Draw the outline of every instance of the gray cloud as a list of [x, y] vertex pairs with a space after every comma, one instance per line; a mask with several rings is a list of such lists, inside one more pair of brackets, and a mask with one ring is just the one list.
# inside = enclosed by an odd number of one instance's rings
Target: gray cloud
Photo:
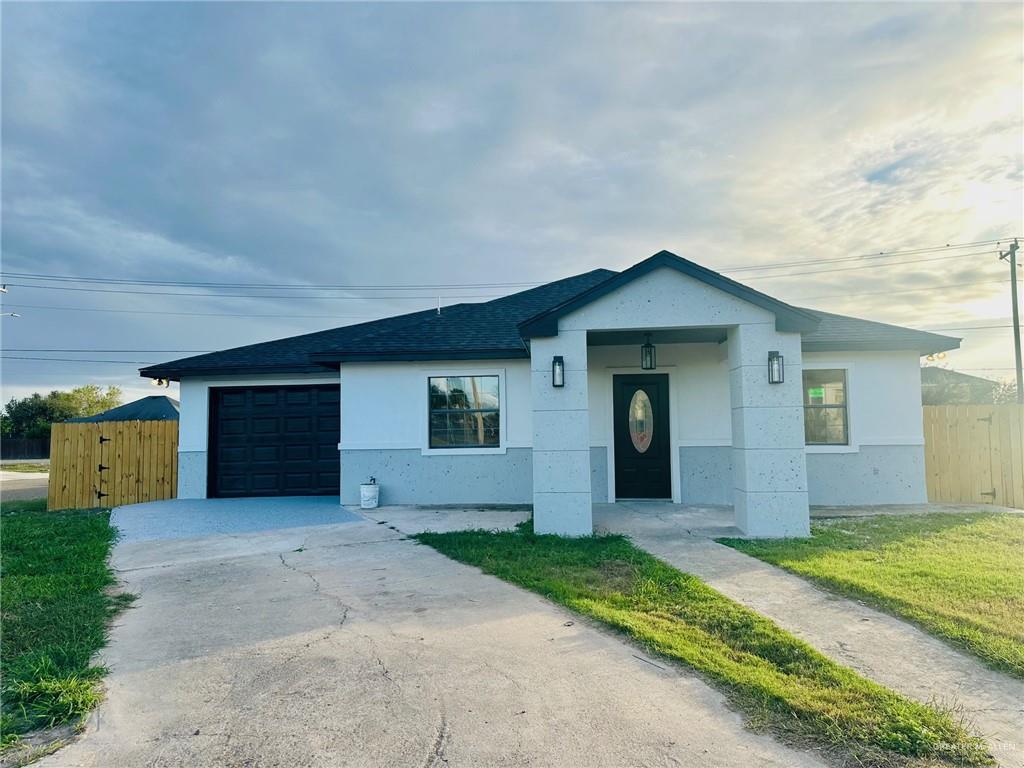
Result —
[[[20, 4], [5, 7], [3, 31], [3, 257], [5, 271], [244, 282], [388, 283], [544, 281], [598, 266], [623, 267], [663, 247], [715, 267], [821, 258], [1021, 233], [1021, 9], [1012, 5], [714, 5]], [[333, 315], [340, 322], [426, 306], [426, 301], [299, 301], [125, 296], [11, 288], [8, 303], [104, 309], [283, 315], [275, 318], [211, 318], [26, 309], [3, 327], [5, 347], [217, 348], [333, 325], [330, 320], [295, 315]], [[996, 279], [1006, 272], [988, 255], [962, 265], [955, 261], [749, 282], [788, 300], [833, 293], [850, 297], [811, 302], [826, 309], [921, 325], [1006, 313], [999, 284], [901, 294], [897, 300], [855, 294]], [[7, 391], [74, 383], [98, 376], [133, 384], [132, 368], [9, 361], [3, 377]], [[964, 367], [1009, 365], [1009, 350], [985, 339], [955, 356]]]

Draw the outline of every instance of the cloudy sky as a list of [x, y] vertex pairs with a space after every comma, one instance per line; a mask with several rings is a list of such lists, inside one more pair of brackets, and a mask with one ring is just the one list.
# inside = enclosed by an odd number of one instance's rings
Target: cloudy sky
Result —
[[[1012, 363], [1008, 270], [991, 243], [941, 252], [925, 249], [1022, 235], [1022, 12], [1020, 4], [654, 4], [139, 4], [4, 4], [2, 23], [2, 265], [5, 283], [3, 332], [3, 398], [89, 382], [122, 384], [132, 394], [152, 394], [135, 365], [318, 329], [464, 299], [477, 300], [597, 267], [623, 268], [664, 247], [796, 304], [925, 328], [957, 328], [966, 342], [941, 363], [991, 377], [1009, 376]], [[918, 252], [876, 259], [849, 258], [893, 250]], [[181, 286], [179, 282], [232, 284], [239, 287]]]

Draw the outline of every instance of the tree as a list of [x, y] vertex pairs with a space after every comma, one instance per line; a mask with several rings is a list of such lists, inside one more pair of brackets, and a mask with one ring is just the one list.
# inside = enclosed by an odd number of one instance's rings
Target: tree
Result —
[[93, 415], [120, 405], [122, 401], [122, 393], [119, 387], [112, 386], [103, 391], [98, 385], [87, 385], [67, 391], [53, 391], [44, 396], [37, 393], [22, 399], [13, 398], [8, 402], [0, 419], [0, 433], [5, 438], [41, 438], [50, 436], [50, 424], [71, 418]]
[[993, 400], [994, 404], [1013, 404], [1017, 402], [1017, 391], [1016, 382], [1011, 379], [1002, 380], [994, 393]]

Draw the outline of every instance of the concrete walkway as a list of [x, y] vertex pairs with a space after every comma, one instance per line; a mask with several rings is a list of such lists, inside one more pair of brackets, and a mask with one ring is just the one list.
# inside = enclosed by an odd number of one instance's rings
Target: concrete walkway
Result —
[[835, 660], [858, 671], [869, 678], [920, 701], [962, 707], [965, 715], [988, 740], [1001, 766], [1024, 767], [1024, 683], [994, 670], [901, 620], [869, 608], [856, 601], [838, 597], [817, 588], [801, 578], [691, 532], [705, 525], [698, 516], [688, 525], [685, 514], [651, 505], [620, 503], [595, 511], [600, 529], [627, 534], [639, 546], [675, 566], [698, 577], [722, 593], [768, 617]]
[[[189, 519], [200, 521], [208, 510], [166, 505], [162, 511], [178, 520], [170, 525], [150, 515], [136, 517], [134, 535], [116, 547], [112, 564], [138, 601], [117, 620], [100, 662], [108, 666], [107, 697], [78, 741], [37, 763], [46, 768], [221, 766], [228, 768], [371, 766], [450, 767], [671, 765], [725, 767], [825, 768], [816, 753], [797, 750], [746, 729], [722, 695], [685, 670], [649, 658], [633, 646], [530, 593], [451, 560], [395, 531], [391, 510], [376, 510], [381, 520], [187, 537], [177, 535]], [[404, 523], [406, 530], [443, 525], [442, 515], [425, 513]], [[494, 524], [513, 522], [521, 513], [495, 515]], [[126, 521], [133, 509], [117, 509], [114, 520]]]

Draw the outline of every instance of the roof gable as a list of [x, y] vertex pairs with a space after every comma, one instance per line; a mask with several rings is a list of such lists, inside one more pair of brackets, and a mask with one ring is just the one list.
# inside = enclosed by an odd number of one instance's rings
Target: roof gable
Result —
[[819, 319], [813, 314], [780, 301], [670, 252], [663, 250], [627, 269], [610, 277], [598, 285], [532, 317], [518, 324], [519, 332], [524, 339], [558, 335], [558, 319], [660, 268], [670, 268], [721, 291], [769, 311], [775, 315], [777, 331], [808, 332], [817, 327]]

